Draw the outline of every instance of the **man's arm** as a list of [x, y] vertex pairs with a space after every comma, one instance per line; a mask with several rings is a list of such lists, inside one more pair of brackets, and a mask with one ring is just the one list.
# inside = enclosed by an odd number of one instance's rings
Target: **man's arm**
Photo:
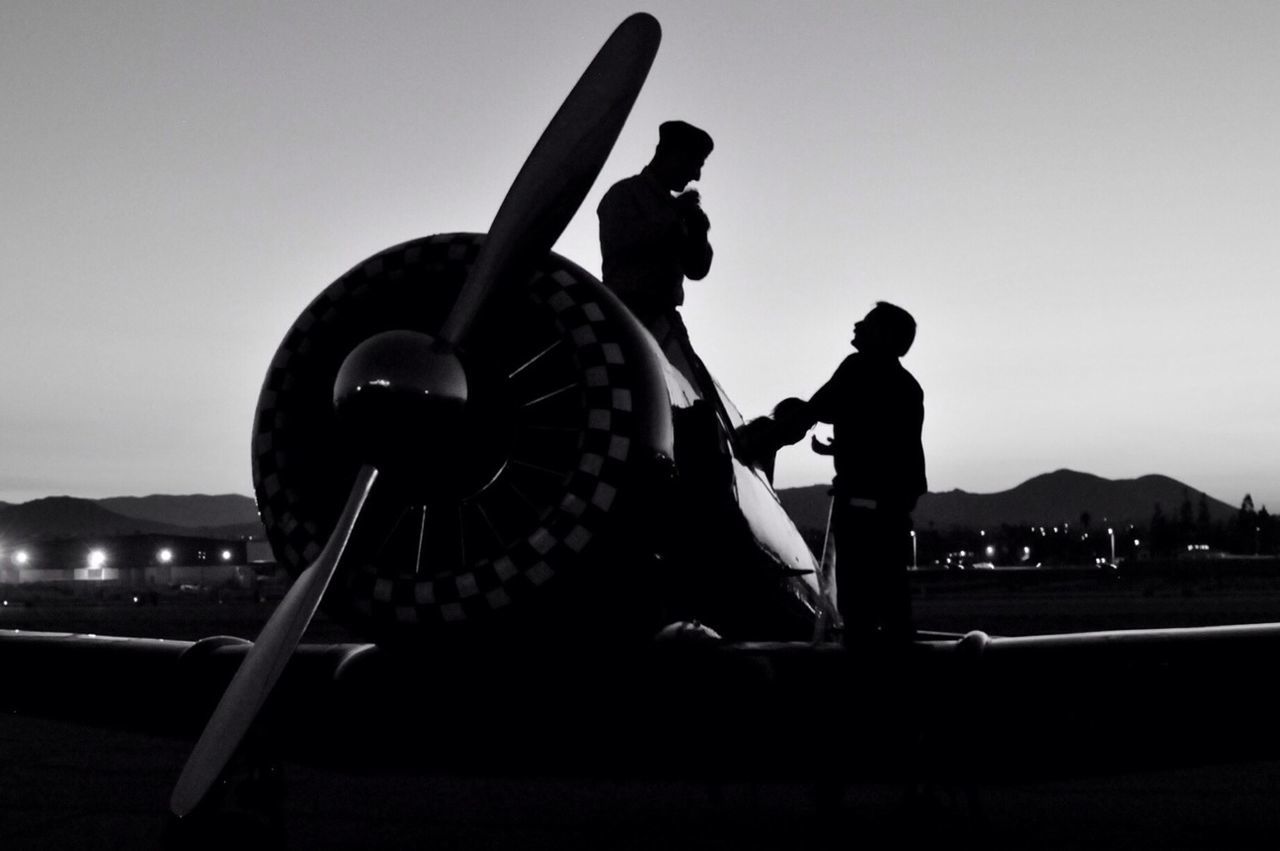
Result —
[[[810, 399], [805, 410], [812, 419], [812, 424], [819, 422], [831, 424], [835, 422], [843, 400], [847, 397], [850, 391], [851, 372], [854, 368], [854, 362], [851, 355], [843, 361], [832, 376]], [[815, 434], [810, 441], [810, 449], [817, 454], [827, 456], [835, 456], [836, 450], [833, 440], [822, 441]]]
[[815, 422], [834, 423], [840, 409], [842, 401], [849, 393], [851, 374], [854, 367], [853, 355], [843, 361], [828, 381], [813, 394], [808, 403], [808, 412]]
[[684, 232], [681, 250], [681, 260], [682, 270], [686, 278], [693, 280], [701, 280], [708, 274], [713, 258], [713, 251], [708, 238], [710, 225], [708, 217], [699, 205], [700, 195], [695, 189], [678, 196], [675, 200]]

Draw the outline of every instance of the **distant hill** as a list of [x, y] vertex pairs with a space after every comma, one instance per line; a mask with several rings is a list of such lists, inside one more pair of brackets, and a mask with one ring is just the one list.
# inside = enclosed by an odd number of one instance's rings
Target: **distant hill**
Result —
[[186, 527], [186, 534], [190, 535], [213, 538], [238, 539], [251, 537], [260, 540], [266, 540], [266, 533], [265, 526], [256, 518], [252, 523], [240, 523], [221, 526], [201, 527]]
[[168, 524], [128, 517], [109, 511], [91, 500], [62, 496], [55, 496], [7, 506], [0, 510], [0, 533], [10, 538], [42, 538], [108, 536], [139, 534], [192, 534], [189, 529]]
[[[1133, 479], [1111, 480], [1089, 474], [1064, 469], [1035, 477], [1009, 490], [987, 494], [970, 493], [960, 490], [926, 494], [921, 497], [914, 515], [917, 528], [996, 527], [1003, 523], [1016, 525], [1078, 523], [1083, 512], [1088, 512], [1095, 523], [1148, 523], [1157, 503], [1169, 518], [1175, 520], [1186, 495], [1198, 511], [1201, 491], [1167, 476], [1149, 475]], [[779, 497], [797, 525], [803, 528], [825, 528], [829, 486], [815, 486], [779, 490]], [[1232, 518], [1238, 508], [1207, 496], [1210, 516], [1215, 522]]]
[[[958, 490], [923, 495], [914, 514], [917, 528], [996, 527], [1002, 523], [1029, 524], [1077, 523], [1086, 510], [1096, 523], [1148, 523], [1157, 502], [1171, 519], [1175, 519], [1186, 494], [1198, 511], [1201, 491], [1167, 476], [1149, 475], [1135, 479], [1113, 480], [1065, 469], [1037, 476], [1011, 489], [986, 495]], [[265, 537], [253, 500], [245, 495], [158, 495], [90, 500], [59, 496], [18, 504], [0, 504], [0, 533], [12, 537], [76, 537], [96, 535], [167, 534], [225, 538]], [[779, 499], [800, 528], [825, 528], [829, 500], [827, 484], [779, 490]], [[1209, 513], [1214, 522], [1233, 518], [1238, 508], [1208, 496]]]
[[257, 523], [259, 518], [254, 500], [246, 496], [235, 494], [211, 495], [166, 495], [156, 494], [143, 497], [120, 496], [96, 500], [97, 504], [117, 514], [150, 521], [195, 528], [231, 526]]
[[[177, 497], [113, 498], [97, 501], [66, 496], [56, 496], [15, 504], [0, 506], [0, 534], [12, 539], [27, 538], [67, 538], [153, 534], [234, 539], [251, 535], [261, 537], [264, 532], [254, 509], [248, 522], [243, 521], [243, 501], [253, 505], [249, 497]], [[112, 503], [121, 499], [136, 512], [133, 517], [105, 507], [103, 503]], [[169, 522], [142, 514], [142, 509], [151, 505], [159, 506], [158, 517], [182, 518], [185, 522]], [[183, 510], [183, 502], [192, 499], [187, 507], [209, 505], [211, 522], [206, 521], [196, 510]]]

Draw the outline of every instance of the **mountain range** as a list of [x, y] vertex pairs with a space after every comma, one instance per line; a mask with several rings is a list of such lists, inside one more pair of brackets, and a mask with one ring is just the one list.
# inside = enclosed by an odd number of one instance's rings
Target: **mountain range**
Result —
[[0, 504], [0, 535], [12, 539], [69, 538], [150, 534], [235, 539], [249, 536], [264, 537], [254, 501], [247, 496], [228, 494], [224, 495], [153, 495], [145, 497], [116, 497], [94, 500], [65, 496], [53, 496], [18, 504]]
[[[1095, 523], [1148, 523], [1157, 504], [1170, 519], [1176, 519], [1187, 498], [1198, 515], [1202, 495], [1214, 522], [1232, 519], [1238, 509], [1168, 476], [1148, 475], [1133, 479], [1110, 480], [1094, 475], [1064, 469], [1034, 477], [1009, 490], [983, 494], [956, 490], [922, 495], [913, 516], [917, 528], [995, 528], [1001, 524], [1038, 525], [1078, 522], [1086, 511]], [[49, 497], [19, 504], [0, 503], [0, 535], [13, 539], [159, 534], [225, 538], [265, 537], [252, 497], [226, 493], [222, 495], [154, 495], [143, 497], [115, 497], [93, 500], [63, 496]], [[829, 500], [827, 484], [778, 490], [780, 500], [799, 528], [824, 529]]]
[[[1012, 525], [1046, 525], [1080, 522], [1082, 514], [1088, 513], [1094, 524], [1149, 524], [1157, 504], [1168, 518], [1176, 520], [1185, 500], [1189, 499], [1197, 516], [1202, 495], [1213, 523], [1228, 520], [1236, 515], [1238, 508], [1208, 496], [1193, 487], [1164, 475], [1148, 475], [1133, 479], [1112, 480], [1081, 472], [1062, 469], [1032, 478], [1008, 490], [995, 493], [971, 493], [961, 490], [925, 494], [920, 498], [913, 516], [916, 528], [994, 528], [1005, 523]], [[779, 490], [777, 495], [799, 528], [825, 529], [829, 498], [827, 484]]]

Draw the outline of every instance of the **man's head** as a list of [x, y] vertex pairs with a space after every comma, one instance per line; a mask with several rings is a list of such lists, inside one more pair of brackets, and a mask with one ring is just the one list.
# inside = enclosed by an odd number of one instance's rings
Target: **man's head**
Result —
[[916, 324], [914, 319], [906, 310], [886, 302], [877, 302], [874, 308], [861, 320], [855, 323], [852, 345], [864, 354], [879, 354], [900, 357], [906, 354], [915, 339]]
[[689, 183], [700, 179], [702, 166], [714, 147], [712, 137], [701, 129], [682, 121], [666, 121], [659, 126], [659, 142], [651, 164], [663, 186], [672, 191], [682, 191]]

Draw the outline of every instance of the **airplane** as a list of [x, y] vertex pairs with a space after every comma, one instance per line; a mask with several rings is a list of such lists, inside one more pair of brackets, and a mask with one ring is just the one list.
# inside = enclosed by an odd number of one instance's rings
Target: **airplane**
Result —
[[247, 655], [193, 753], [171, 802], [177, 817], [193, 811], [235, 750], [322, 600], [333, 615], [383, 646], [480, 658], [515, 645], [559, 654], [576, 645], [641, 646], [666, 624], [698, 622], [709, 635], [809, 638], [824, 606], [813, 555], [779, 504], [764, 473], [742, 459], [734, 434], [744, 421], [717, 387], [696, 387], [672, 367], [643, 326], [590, 274], [550, 250], [598, 175], [642, 86], [658, 47], [660, 28], [654, 17], [637, 13], [621, 24], [597, 54], [535, 145], [486, 234], [439, 234], [393, 246], [358, 264], [317, 296], [295, 321], [272, 360], [259, 399], [253, 431], [253, 474], [260, 513], [279, 562], [297, 578]]
[[[1115, 770], [1177, 761], [1252, 758], [1278, 752], [1264, 672], [1280, 641], [1280, 624], [1012, 638], [920, 632], [904, 655], [889, 657], [816, 640], [835, 615], [822, 568], [778, 502], [769, 480], [770, 456], [743, 446], [744, 420], [718, 386], [698, 386], [673, 366], [641, 323], [595, 277], [550, 250], [602, 169], [656, 55], [661, 31], [652, 15], [629, 16], [605, 42], [531, 151], [486, 234], [449, 233], [412, 240], [368, 257], [320, 293], [293, 323], [270, 364], [255, 413], [252, 443], [255, 494], [272, 549], [295, 581], [254, 642], [220, 635], [193, 642], [16, 632], [0, 635], [6, 710], [82, 718], [186, 734], [208, 716], [168, 803], [173, 818], [190, 819], [213, 808], [234, 757], [261, 750], [371, 764], [411, 764], [458, 771], [513, 770], [795, 778], [940, 777], [960, 782], [1070, 770]], [[369, 642], [331, 646], [300, 643], [320, 605]]]

